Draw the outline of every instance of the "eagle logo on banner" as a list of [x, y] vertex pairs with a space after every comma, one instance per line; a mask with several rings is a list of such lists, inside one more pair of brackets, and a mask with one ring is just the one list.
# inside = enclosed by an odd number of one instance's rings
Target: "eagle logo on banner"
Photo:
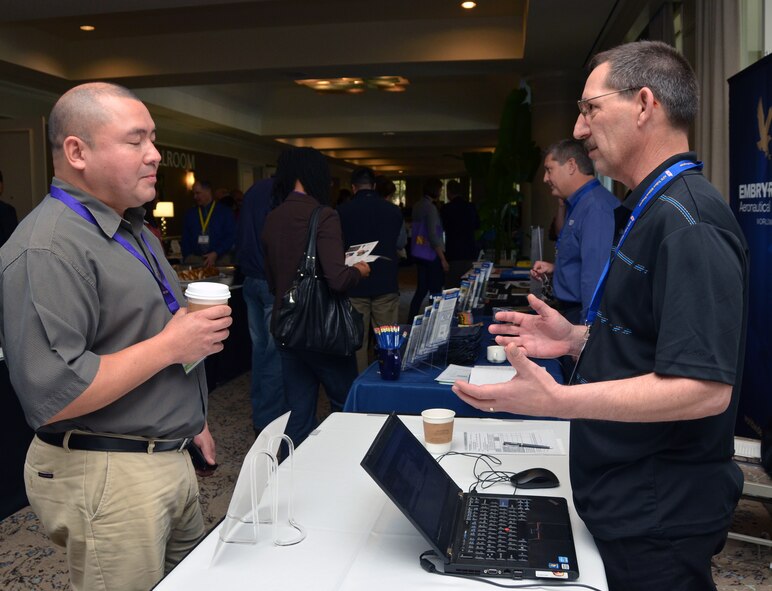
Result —
[[756, 145], [757, 145], [758, 149], [764, 153], [767, 159], [772, 159], [769, 149], [770, 140], [772, 140], [772, 136], [769, 135], [770, 127], [772, 123], [772, 110], [771, 108], [765, 117], [762, 99], [760, 96], [758, 103], [757, 112], [757, 119], [759, 135], [759, 140]]

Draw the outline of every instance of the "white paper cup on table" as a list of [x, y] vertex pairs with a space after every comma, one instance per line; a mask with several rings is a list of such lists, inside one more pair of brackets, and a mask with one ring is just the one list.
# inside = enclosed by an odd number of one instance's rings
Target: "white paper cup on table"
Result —
[[[188, 312], [194, 312], [205, 309], [212, 306], [227, 304], [230, 297], [230, 291], [228, 286], [220, 283], [210, 282], [194, 282], [189, 284], [184, 294], [187, 300], [188, 306], [187, 305]], [[192, 363], [182, 364], [186, 374], [196, 367], [203, 359]]]
[[189, 284], [184, 294], [188, 302], [188, 311], [192, 312], [204, 309], [213, 306], [227, 304], [230, 295], [230, 291], [228, 286], [221, 283], [211, 282], [194, 282]]
[[492, 345], [487, 347], [487, 358], [489, 362], [494, 363], [501, 363], [506, 361], [506, 356], [505, 347], [498, 345]]
[[444, 453], [450, 451], [452, 442], [455, 411], [448, 409], [437, 408], [424, 410], [421, 414], [423, 421], [425, 448], [432, 453]]

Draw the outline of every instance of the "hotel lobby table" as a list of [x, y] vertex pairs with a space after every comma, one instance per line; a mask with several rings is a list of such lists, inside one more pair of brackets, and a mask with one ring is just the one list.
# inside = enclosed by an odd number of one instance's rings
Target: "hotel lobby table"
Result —
[[[480, 582], [426, 573], [419, 564], [419, 555], [429, 548], [428, 544], [359, 465], [385, 419], [384, 415], [334, 413], [297, 449], [294, 465], [294, 487], [293, 510], [296, 521], [307, 530], [307, 539], [294, 546], [273, 546], [268, 527], [261, 529], [257, 544], [225, 544], [213, 564], [212, 558], [219, 538], [219, 525], [157, 586], [156, 590], [260, 589], [290, 591], [347, 591], [480, 589]], [[516, 471], [539, 465], [554, 471], [562, 483], [557, 489], [529, 490], [528, 494], [567, 497], [580, 574], [577, 582], [607, 590], [603, 566], [592, 538], [573, 508], [569, 480], [567, 455], [501, 454], [502, 469]], [[552, 430], [567, 452], [569, 443], [569, 423], [561, 421], [504, 421], [493, 419], [456, 419], [453, 449], [462, 450], [464, 432]], [[463, 456], [449, 456], [442, 460], [442, 466], [465, 491], [474, 482], [473, 467], [475, 459]], [[420, 417], [407, 416], [402, 418], [413, 432], [420, 435]], [[494, 485], [483, 492], [510, 494], [514, 489], [507, 483]], [[290, 462], [286, 460], [280, 467], [280, 487], [286, 481]], [[563, 581], [551, 585], [545, 580], [543, 588], [575, 588]], [[287, 494], [280, 494], [279, 515], [286, 511]], [[507, 579], [494, 579], [506, 585]]]

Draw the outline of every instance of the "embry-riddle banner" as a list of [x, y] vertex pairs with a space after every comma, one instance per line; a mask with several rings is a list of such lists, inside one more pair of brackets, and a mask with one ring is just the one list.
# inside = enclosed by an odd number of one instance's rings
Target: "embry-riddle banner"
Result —
[[767, 56], [730, 79], [730, 205], [742, 228], [750, 248], [750, 303], [744, 374], [736, 430], [737, 435], [759, 437], [772, 418], [772, 260], [772, 56]]

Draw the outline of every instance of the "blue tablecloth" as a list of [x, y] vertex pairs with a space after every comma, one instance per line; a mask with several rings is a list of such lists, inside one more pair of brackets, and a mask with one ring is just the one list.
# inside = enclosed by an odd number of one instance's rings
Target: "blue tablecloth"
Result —
[[[481, 417], [512, 418], [516, 416], [508, 413], [492, 413], [480, 411], [459, 399], [451, 390], [451, 385], [436, 383], [435, 378], [441, 373], [441, 369], [416, 370], [412, 369], [402, 372], [397, 381], [387, 381], [380, 378], [377, 362], [370, 365], [353, 383], [344, 408], [344, 412], [375, 413], [388, 413], [395, 411], [401, 414], [418, 414], [428, 408], [448, 408], [456, 411], [457, 416], [468, 417]], [[564, 381], [560, 363], [554, 359], [532, 359], [542, 366], [560, 383]], [[476, 365], [491, 365], [485, 358], [488, 344], [493, 344], [492, 338], [484, 339]]]
[[512, 269], [502, 269], [497, 279], [506, 280], [530, 280], [530, 269], [520, 268], [514, 268]]

